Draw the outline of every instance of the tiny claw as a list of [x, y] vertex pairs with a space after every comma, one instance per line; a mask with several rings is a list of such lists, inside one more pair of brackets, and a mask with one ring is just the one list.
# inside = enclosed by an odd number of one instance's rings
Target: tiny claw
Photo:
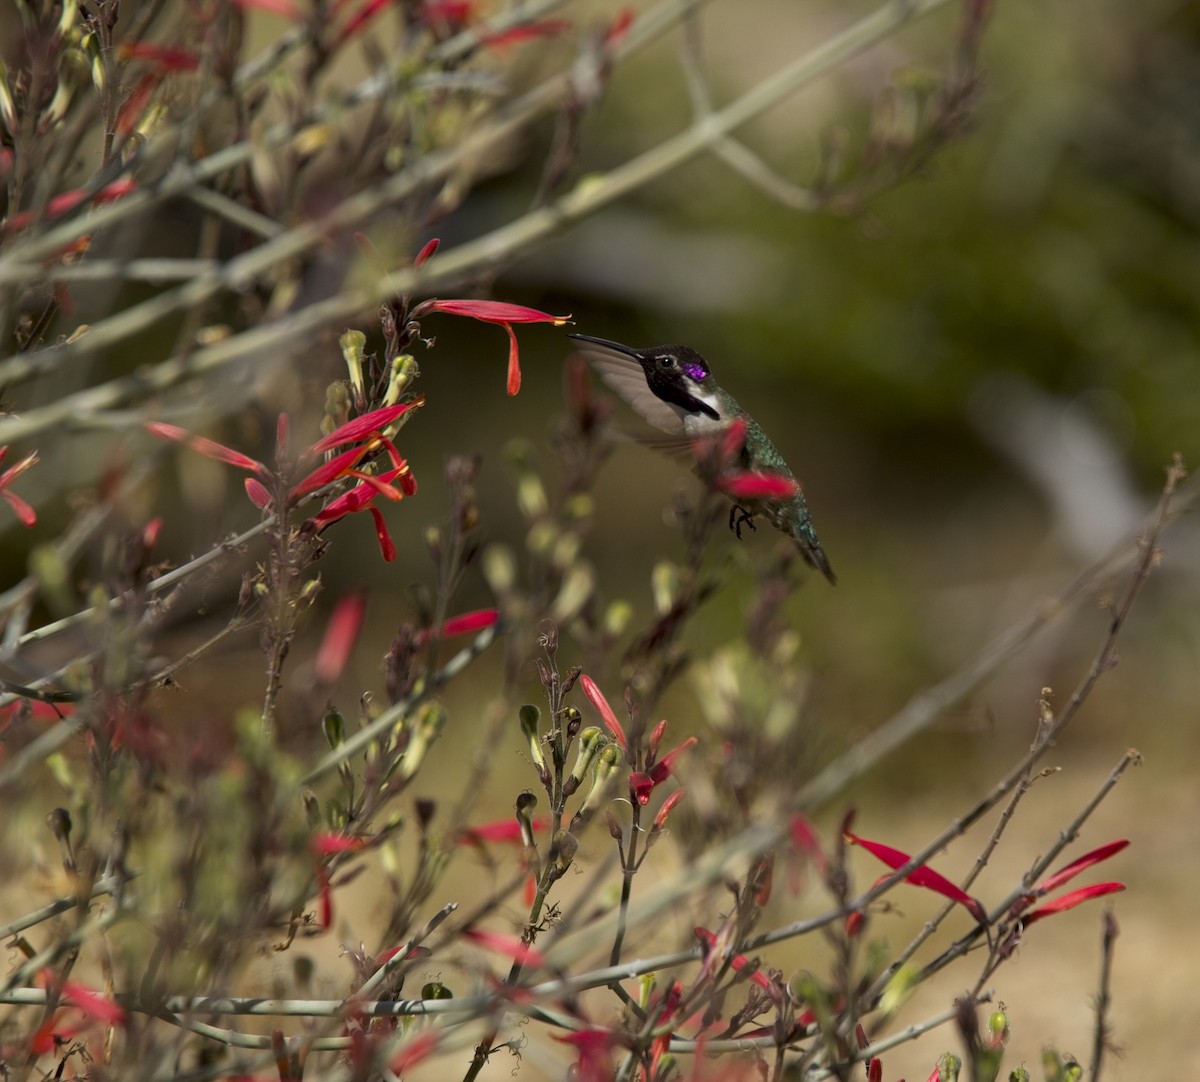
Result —
[[747, 525], [753, 531], [757, 531], [753, 521], [753, 514], [742, 506], [736, 504], [731, 507], [729, 518], [729, 529], [735, 532], [738, 539], [740, 540], [743, 525]]

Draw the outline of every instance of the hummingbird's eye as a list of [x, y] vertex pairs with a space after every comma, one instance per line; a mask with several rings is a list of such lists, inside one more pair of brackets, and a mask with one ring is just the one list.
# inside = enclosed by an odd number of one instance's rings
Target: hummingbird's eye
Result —
[[672, 356], [665, 356], [658, 359], [658, 365], [660, 369], [667, 370], [673, 370], [677, 365], [677, 360]]

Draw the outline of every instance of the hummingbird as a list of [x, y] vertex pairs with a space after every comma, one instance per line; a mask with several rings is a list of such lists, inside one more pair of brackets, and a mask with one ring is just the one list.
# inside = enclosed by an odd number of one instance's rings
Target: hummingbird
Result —
[[[568, 335], [583, 344], [580, 350], [606, 384], [652, 425], [678, 440], [693, 441], [722, 434], [737, 418], [745, 424], [745, 436], [738, 465], [744, 470], [764, 471], [794, 481], [794, 474], [760, 425], [716, 381], [706, 360], [695, 349], [675, 343], [637, 349], [613, 341], [582, 334]], [[745, 506], [736, 503], [730, 514], [730, 527], [739, 529], [744, 522], [753, 528], [753, 518], [760, 513], [794, 541], [804, 559], [834, 584], [838, 582], [817, 536], [805, 498], [799, 491], [793, 496], [778, 500], [756, 500]]]

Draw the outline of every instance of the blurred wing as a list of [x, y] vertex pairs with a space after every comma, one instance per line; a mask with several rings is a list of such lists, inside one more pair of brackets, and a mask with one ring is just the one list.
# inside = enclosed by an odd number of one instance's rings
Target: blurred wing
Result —
[[684, 425], [681, 416], [670, 406], [657, 397], [649, 388], [642, 366], [632, 358], [590, 343], [581, 343], [577, 348], [579, 353], [586, 358], [603, 381], [640, 415], [657, 428], [674, 436], [684, 436]]

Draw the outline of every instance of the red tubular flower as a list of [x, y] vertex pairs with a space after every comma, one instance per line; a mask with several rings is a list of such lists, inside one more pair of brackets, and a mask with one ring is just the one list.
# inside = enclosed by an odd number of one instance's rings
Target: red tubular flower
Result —
[[611, 51], [618, 49], [624, 42], [635, 17], [635, 10], [631, 7], [627, 7], [620, 10], [610, 26], [605, 37], [604, 44], [605, 49]]
[[571, 321], [571, 316], [556, 316], [528, 307], [500, 302], [453, 299], [449, 300], [434, 299], [422, 303], [413, 311], [413, 319], [420, 319], [423, 315], [433, 312], [470, 317], [486, 322], [503, 326], [508, 333], [510, 346], [509, 351], [507, 391], [510, 396], [518, 394], [521, 383], [521, 375], [516, 336], [511, 324], [547, 322], [559, 327]]
[[792, 498], [800, 492], [800, 487], [796, 479], [765, 471], [727, 472], [718, 477], [715, 487], [737, 500], [759, 500], [778, 501]]
[[188, 72], [196, 70], [199, 66], [199, 57], [192, 51], [176, 47], [158, 45], [146, 42], [124, 42], [118, 48], [118, 54], [124, 58], [142, 59], [152, 63], [165, 72]]
[[655, 785], [659, 784], [672, 774], [674, 765], [681, 755], [698, 743], [698, 737], [690, 736], [678, 746], [670, 751], [650, 768], [649, 775]]
[[576, 1048], [579, 1057], [575, 1070], [575, 1076], [582, 1082], [607, 1082], [614, 1077], [614, 1066], [612, 1060], [612, 1052], [618, 1045], [616, 1035], [608, 1029], [590, 1029], [577, 1031], [560, 1036], [554, 1034], [553, 1039]]
[[433, 255], [437, 250], [441, 241], [437, 238], [433, 238], [425, 244], [414, 259], [413, 264], [414, 269], [419, 268], [425, 264]]
[[789, 830], [793, 845], [798, 852], [806, 855], [814, 862], [822, 876], [826, 873], [828, 862], [816, 832], [810, 823], [801, 815], [796, 814], [790, 819]]
[[[48, 202], [44, 216], [46, 220], [53, 220], [70, 212], [86, 200], [95, 205], [116, 200], [136, 191], [135, 181], [126, 179], [112, 182], [90, 196], [90, 201], [86, 189], [77, 189], [55, 196]], [[25, 211], [9, 217], [0, 231], [7, 232], [15, 232], [31, 224], [34, 219], [33, 212]]]
[[[926, 865], [920, 865], [904, 877], [905, 881], [935, 892], [965, 907], [983, 925], [987, 925], [987, 914], [982, 904], [939, 873]], [[911, 861], [910, 855], [886, 845], [859, 837], [846, 830], [845, 837], [848, 842], [863, 847], [894, 870], [901, 868]]]
[[392, 1059], [389, 1065], [392, 1074], [401, 1077], [431, 1055], [438, 1045], [442, 1036], [442, 1031], [431, 1029], [422, 1032], [406, 1043]]
[[490, 35], [483, 39], [482, 44], [489, 48], [500, 48], [537, 39], [557, 36], [571, 29], [572, 24], [569, 20], [559, 19], [551, 19], [514, 27], [502, 32]]
[[419, 408], [424, 405], [424, 395], [419, 395], [410, 401], [371, 411], [353, 419], [342, 425], [313, 445], [309, 451], [309, 455], [317, 455], [348, 443], [356, 442], [379, 436], [401, 416], [410, 410]]
[[262, 463], [244, 454], [218, 442], [194, 434], [177, 426], [162, 422], [147, 422], [145, 426], [150, 433], [160, 438], [182, 443], [197, 453], [232, 466], [249, 471], [261, 477], [270, 479], [270, 470]]
[[293, 22], [300, 22], [304, 16], [298, 5], [289, 0], [231, 0], [235, 5], [244, 9], [256, 9], [281, 16]]
[[1101, 846], [1083, 855], [1043, 881], [1038, 888], [1038, 894], [1046, 894], [1067, 882], [1092, 865], [1105, 861], [1129, 845], [1129, 839], [1121, 839]]
[[[439, 632], [439, 637], [444, 638], [467, 634], [495, 625], [499, 616], [499, 611], [495, 609], [484, 609], [463, 614], [449, 619], [444, 622]], [[420, 638], [423, 643], [433, 636], [431, 632], [424, 632]]]
[[478, 929], [464, 929], [460, 935], [487, 949], [495, 951], [522, 965], [542, 966], [544, 962], [542, 954], [534, 947], [510, 936]]
[[623, 750], [628, 750], [628, 742], [622, 727], [606, 698], [598, 687], [590, 677], [585, 674], [580, 676], [579, 683], [588, 699], [599, 713], [604, 724], [613, 738]]
[[667, 796], [655, 817], [654, 824], [654, 830], [661, 830], [665, 825], [667, 819], [670, 813], [677, 803], [683, 798], [685, 790], [681, 788], [673, 791]]
[[1049, 901], [1020, 918], [1026, 927], [1034, 922], [1052, 914], [1068, 910], [1090, 899], [1126, 890], [1125, 884], [1118, 882], [1106, 882], [1076, 889], [1056, 899]]
[[[21, 523], [27, 527], [34, 526], [37, 518], [35, 510], [30, 504], [10, 490], [11, 484], [38, 461], [38, 452], [32, 451], [0, 475], [0, 497], [10, 505]], [[8, 454], [8, 445], [0, 447], [0, 463]]]
[[[486, 842], [522, 842], [521, 824], [516, 818], [508, 817], [501, 820], [466, 828], [457, 838], [458, 844], [478, 844]], [[532, 829], [536, 832], [544, 832], [549, 826], [549, 817], [537, 817], [531, 820]]]
[[1070, 880], [1088, 868], [1108, 859], [1129, 845], [1128, 839], [1122, 839], [1105, 844], [1090, 851], [1042, 881], [1036, 888], [1020, 897], [1010, 910], [1012, 916], [1019, 917], [1026, 926], [1049, 915], [1071, 909], [1087, 900], [1125, 890], [1125, 884], [1118, 882], [1108, 882], [1079, 888], [1057, 899], [1048, 902], [1027, 913], [1023, 913], [1032, 903]]
[[326, 629], [314, 666], [317, 679], [321, 684], [332, 684], [337, 680], [346, 666], [361, 629], [365, 614], [366, 596], [359, 591], [340, 599]]

